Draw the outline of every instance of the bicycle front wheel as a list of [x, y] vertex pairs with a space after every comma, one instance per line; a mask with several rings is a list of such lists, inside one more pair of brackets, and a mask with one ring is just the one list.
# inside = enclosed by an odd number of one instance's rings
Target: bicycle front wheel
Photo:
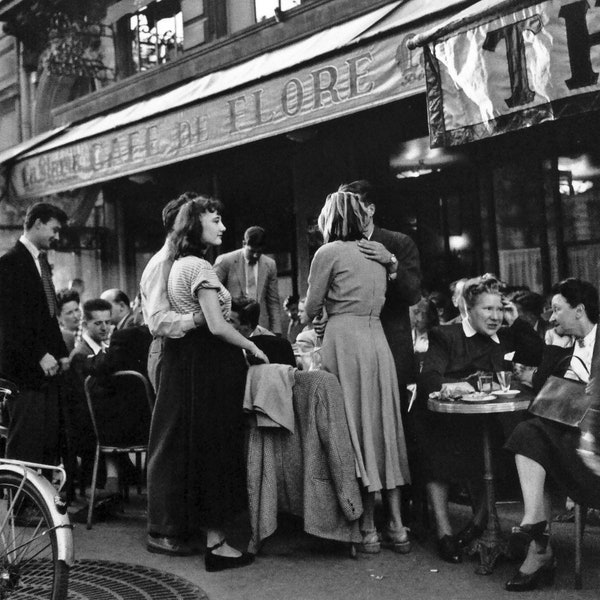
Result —
[[42, 495], [26, 477], [16, 473], [1, 473], [0, 478], [0, 600], [14, 600], [30, 598], [45, 598], [49, 600], [66, 600], [68, 584], [68, 566], [58, 558], [56, 529], [49, 509]]

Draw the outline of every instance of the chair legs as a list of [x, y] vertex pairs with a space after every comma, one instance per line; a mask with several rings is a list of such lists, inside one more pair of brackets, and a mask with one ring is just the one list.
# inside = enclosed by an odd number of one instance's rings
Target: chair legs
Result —
[[587, 512], [587, 506], [576, 503], [574, 508], [575, 522], [575, 589], [579, 590], [582, 589], [582, 553], [583, 537]]
[[93, 470], [92, 481], [89, 501], [88, 510], [87, 522], [86, 526], [88, 530], [92, 528], [93, 510], [94, 510], [95, 496], [97, 481], [100, 453], [100, 448], [98, 444], [96, 447]]

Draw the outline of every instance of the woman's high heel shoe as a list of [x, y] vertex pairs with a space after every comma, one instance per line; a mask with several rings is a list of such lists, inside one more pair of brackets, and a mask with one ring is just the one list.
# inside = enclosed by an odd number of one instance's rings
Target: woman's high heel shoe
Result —
[[513, 527], [508, 540], [508, 548], [510, 556], [516, 560], [523, 561], [526, 557], [529, 546], [532, 540], [543, 540], [544, 536], [546, 537], [545, 541], [547, 545], [548, 537], [544, 535], [548, 522], [544, 520], [534, 524], [525, 524]]
[[505, 590], [513, 592], [521, 592], [534, 590], [545, 585], [552, 585], [555, 576], [556, 568], [556, 561], [553, 556], [549, 562], [543, 565], [531, 574], [524, 574], [519, 570], [505, 585]]
[[362, 553], [375, 554], [379, 553], [381, 550], [381, 544], [378, 532], [374, 529], [370, 530], [366, 530], [362, 532], [363, 537], [361, 542], [357, 546], [357, 550]]
[[411, 541], [409, 540], [408, 531], [404, 526], [400, 529], [395, 529], [388, 527], [383, 531], [382, 542], [383, 547], [390, 548], [395, 552], [402, 554], [407, 554], [411, 551], [412, 547]]
[[212, 572], [221, 571], [227, 569], [237, 568], [249, 565], [254, 561], [254, 554], [244, 553], [237, 557], [232, 557], [214, 554], [214, 551], [225, 544], [225, 538], [221, 542], [207, 549], [205, 557], [205, 567], [207, 572]]

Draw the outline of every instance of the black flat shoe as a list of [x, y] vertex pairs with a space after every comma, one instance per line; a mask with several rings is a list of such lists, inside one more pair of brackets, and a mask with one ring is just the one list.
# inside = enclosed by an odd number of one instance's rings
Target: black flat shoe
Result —
[[213, 554], [213, 551], [221, 546], [225, 543], [225, 539], [219, 543], [207, 549], [205, 557], [205, 567], [207, 572], [215, 572], [230, 569], [243, 567], [251, 564], [254, 560], [254, 554], [243, 553], [238, 557], [231, 557]]
[[513, 592], [522, 592], [534, 590], [545, 585], [552, 585], [555, 576], [556, 568], [556, 561], [553, 557], [548, 564], [543, 565], [531, 574], [524, 574], [519, 570], [505, 585], [505, 590]]
[[525, 559], [531, 540], [543, 541], [546, 536], [546, 543], [548, 538], [545, 534], [547, 523], [545, 520], [534, 524], [524, 524], [520, 526], [516, 526], [512, 528], [511, 533], [508, 539], [508, 548], [509, 554], [513, 559], [522, 561]]
[[483, 527], [471, 521], [455, 536], [459, 547], [464, 548], [470, 546], [472, 542], [481, 537], [484, 531]]
[[455, 537], [450, 535], [445, 535], [438, 540], [438, 553], [441, 558], [448, 563], [457, 564], [462, 562], [462, 556], [461, 549], [459, 546]]

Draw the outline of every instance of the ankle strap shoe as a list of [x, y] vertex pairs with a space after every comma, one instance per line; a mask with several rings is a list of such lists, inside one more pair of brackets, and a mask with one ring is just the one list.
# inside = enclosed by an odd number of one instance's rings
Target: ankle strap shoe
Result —
[[225, 540], [224, 538], [221, 542], [207, 549], [205, 557], [205, 567], [207, 572], [215, 572], [230, 569], [243, 567], [251, 564], [255, 558], [253, 554], [243, 553], [237, 557], [232, 557], [214, 554], [213, 551], [224, 545]]

